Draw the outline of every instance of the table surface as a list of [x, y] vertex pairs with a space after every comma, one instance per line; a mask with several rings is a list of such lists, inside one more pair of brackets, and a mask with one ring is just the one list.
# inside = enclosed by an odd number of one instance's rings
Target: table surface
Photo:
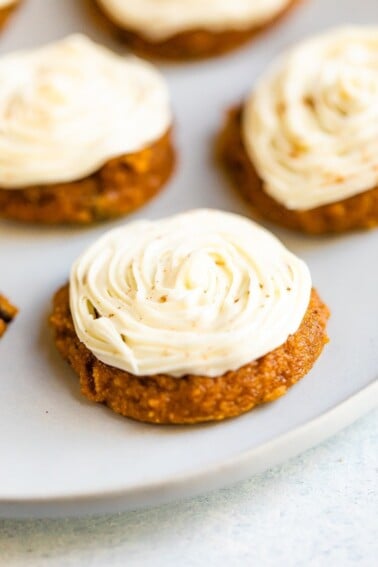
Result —
[[232, 566], [339, 567], [375, 567], [378, 554], [377, 523], [378, 411], [375, 411], [321, 445], [282, 465], [229, 489], [214, 492], [206, 496], [153, 509], [103, 517], [71, 520], [0, 521], [0, 567], [126, 567], [213, 567]]

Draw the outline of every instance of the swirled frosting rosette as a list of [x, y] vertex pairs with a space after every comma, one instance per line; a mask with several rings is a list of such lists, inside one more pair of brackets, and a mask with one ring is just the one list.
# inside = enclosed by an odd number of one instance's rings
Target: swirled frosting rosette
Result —
[[23, 51], [3, 56], [0, 61], [0, 188], [15, 189], [33, 185], [75, 181], [96, 171], [112, 158], [141, 150], [164, 135], [172, 124], [168, 92], [164, 80], [152, 65], [133, 57], [122, 57], [80, 35], [74, 35], [55, 43], [29, 51]]
[[372, 27], [349, 27], [334, 30], [299, 44], [272, 67], [262, 78], [245, 106], [243, 116], [243, 139], [248, 154], [263, 183], [265, 192], [288, 209], [307, 210], [349, 198], [378, 186], [378, 26]]
[[137, 221], [108, 232], [81, 255], [72, 268], [70, 280], [70, 308], [77, 336], [100, 361], [138, 376], [164, 373], [176, 377], [190, 374], [214, 377], [238, 368], [262, 356], [283, 344], [289, 336], [297, 331], [308, 307], [311, 290], [311, 279], [307, 266], [289, 251], [271, 234], [251, 221], [239, 216], [214, 210], [197, 210], [158, 221]]
[[162, 0], [97, 0], [98, 3], [111, 18], [121, 26], [131, 29], [152, 40], [162, 40], [179, 33], [196, 29], [206, 30], [216, 32], [233, 29], [241, 30], [254, 26], [260, 26], [272, 19], [290, 4], [293, 0]]

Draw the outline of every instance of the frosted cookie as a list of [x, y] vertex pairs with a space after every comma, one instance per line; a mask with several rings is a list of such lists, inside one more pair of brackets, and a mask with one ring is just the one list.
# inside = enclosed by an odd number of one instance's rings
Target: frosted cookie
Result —
[[8, 326], [13, 320], [16, 316], [19, 310], [13, 305], [12, 305], [6, 297], [0, 294], [0, 338], [3, 336]]
[[141, 206], [159, 191], [171, 175], [174, 164], [174, 152], [171, 139], [172, 117], [168, 92], [164, 79], [153, 66], [139, 59], [122, 57], [80, 35], [73, 35], [56, 43], [32, 50], [6, 55], [0, 59], [0, 110], [2, 127], [0, 133], [0, 216], [25, 221], [48, 223], [89, 223], [125, 214]]
[[309, 270], [303, 262], [287, 250], [273, 235], [248, 219], [216, 210], [196, 210], [157, 221], [137, 221], [108, 232], [83, 253], [73, 265], [69, 283], [55, 294], [51, 321], [58, 350], [80, 377], [82, 393], [90, 400], [104, 403], [116, 412], [133, 419], [155, 423], [192, 423], [224, 419], [242, 414], [258, 404], [274, 400], [282, 395], [311, 369], [327, 341], [326, 323], [330, 313], [312, 286]]
[[2, 30], [5, 26], [9, 19], [9, 18], [13, 13], [20, 3], [21, 0], [0, 0], [0, 30]]
[[378, 27], [352, 27], [337, 29], [300, 43], [279, 60], [262, 76], [253, 92], [242, 106], [230, 112], [220, 139], [220, 155], [235, 183], [262, 216], [279, 224], [310, 233], [340, 232], [355, 229], [371, 228], [378, 224]]
[[209, 57], [234, 49], [277, 21], [296, 4], [299, 0], [206, 0], [167, 0], [163, 1], [149, 0], [90, 0], [105, 16], [120, 37], [137, 51], [151, 56], [179, 59]]

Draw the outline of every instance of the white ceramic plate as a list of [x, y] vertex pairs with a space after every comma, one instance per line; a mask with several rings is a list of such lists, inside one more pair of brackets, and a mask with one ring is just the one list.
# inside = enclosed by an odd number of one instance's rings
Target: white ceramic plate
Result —
[[[0, 345], [0, 455], [0, 517], [98, 513], [155, 504], [175, 498], [188, 496], [238, 480], [281, 461], [313, 445], [357, 418], [377, 404], [378, 329], [378, 231], [333, 238], [308, 238], [273, 228], [287, 246], [309, 263], [315, 284], [333, 311], [329, 331], [331, 341], [313, 371], [280, 400], [241, 417], [221, 424], [190, 427], [169, 427], [138, 424], [115, 415], [104, 407], [88, 403], [80, 394], [76, 377], [55, 351], [46, 322], [52, 293], [66, 280], [71, 262], [87, 244], [122, 221], [86, 230], [31, 227], [0, 222], [0, 287], [22, 310]], [[207, 206], [248, 214], [246, 206], [230, 187], [212, 162], [212, 139], [228, 106], [240, 100], [269, 61], [286, 46], [305, 35], [340, 23], [377, 21], [378, 11], [377, 0], [342, 0], [313, 0], [307, 2], [282, 25], [245, 49], [214, 61], [163, 68], [171, 87], [177, 121], [177, 142], [181, 157], [177, 175], [161, 196], [136, 216], [155, 218], [189, 208]], [[74, 31], [82, 31], [115, 47], [109, 39], [93, 27], [79, 0], [25, 0], [25, 4], [0, 41], [0, 52], [44, 43]]]

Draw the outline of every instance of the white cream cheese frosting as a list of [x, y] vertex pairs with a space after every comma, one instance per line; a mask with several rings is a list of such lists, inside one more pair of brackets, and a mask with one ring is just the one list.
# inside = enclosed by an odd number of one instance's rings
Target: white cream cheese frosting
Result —
[[137, 152], [160, 138], [169, 128], [172, 122], [168, 91], [163, 78], [153, 66], [137, 58], [120, 56], [81, 35], [73, 35], [55, 43], [29, 51], [16, 52], [0, 58], [0, 187], [14, 189], [32, 185], [74, 181], [95, 172], [110, 159], [124, 154]]
[[289, 5], [293, 0], [138, 0], [96, 0], [112, 20], [122, 27], [132, 30], [153, 41], [164, 40], [178, 33], [198, 29], [203, 29], [215, 32], [237, 29], [241, 30], [261, 25], [272, 19]]
[[299, 328], [309, 304], [311, 289], [311, 277], [306, 264], [288, 251], [272, 234], [248, 219], [229, 213], [205, 209], [191, 211], [158, 221], [137, 221], [108, 232], [83, 253], [73, 266], [70, 278], [70, 308], [77, 336], [97, 358], [106, 364], [139, 375], [167, 374], [177, 378], [189, 374], [214, 377], [247, 364], [280, 346]]
[[244, 108], [242, 126], [244, 143], [248, 154], [262, 180], [265, 192], [288, 209], [306, 210], [348, 198], [378, 186], [378, 26], [372, 27], [349, 27], [334, 30], [301, 43], [275, 64], [261, 79]]

